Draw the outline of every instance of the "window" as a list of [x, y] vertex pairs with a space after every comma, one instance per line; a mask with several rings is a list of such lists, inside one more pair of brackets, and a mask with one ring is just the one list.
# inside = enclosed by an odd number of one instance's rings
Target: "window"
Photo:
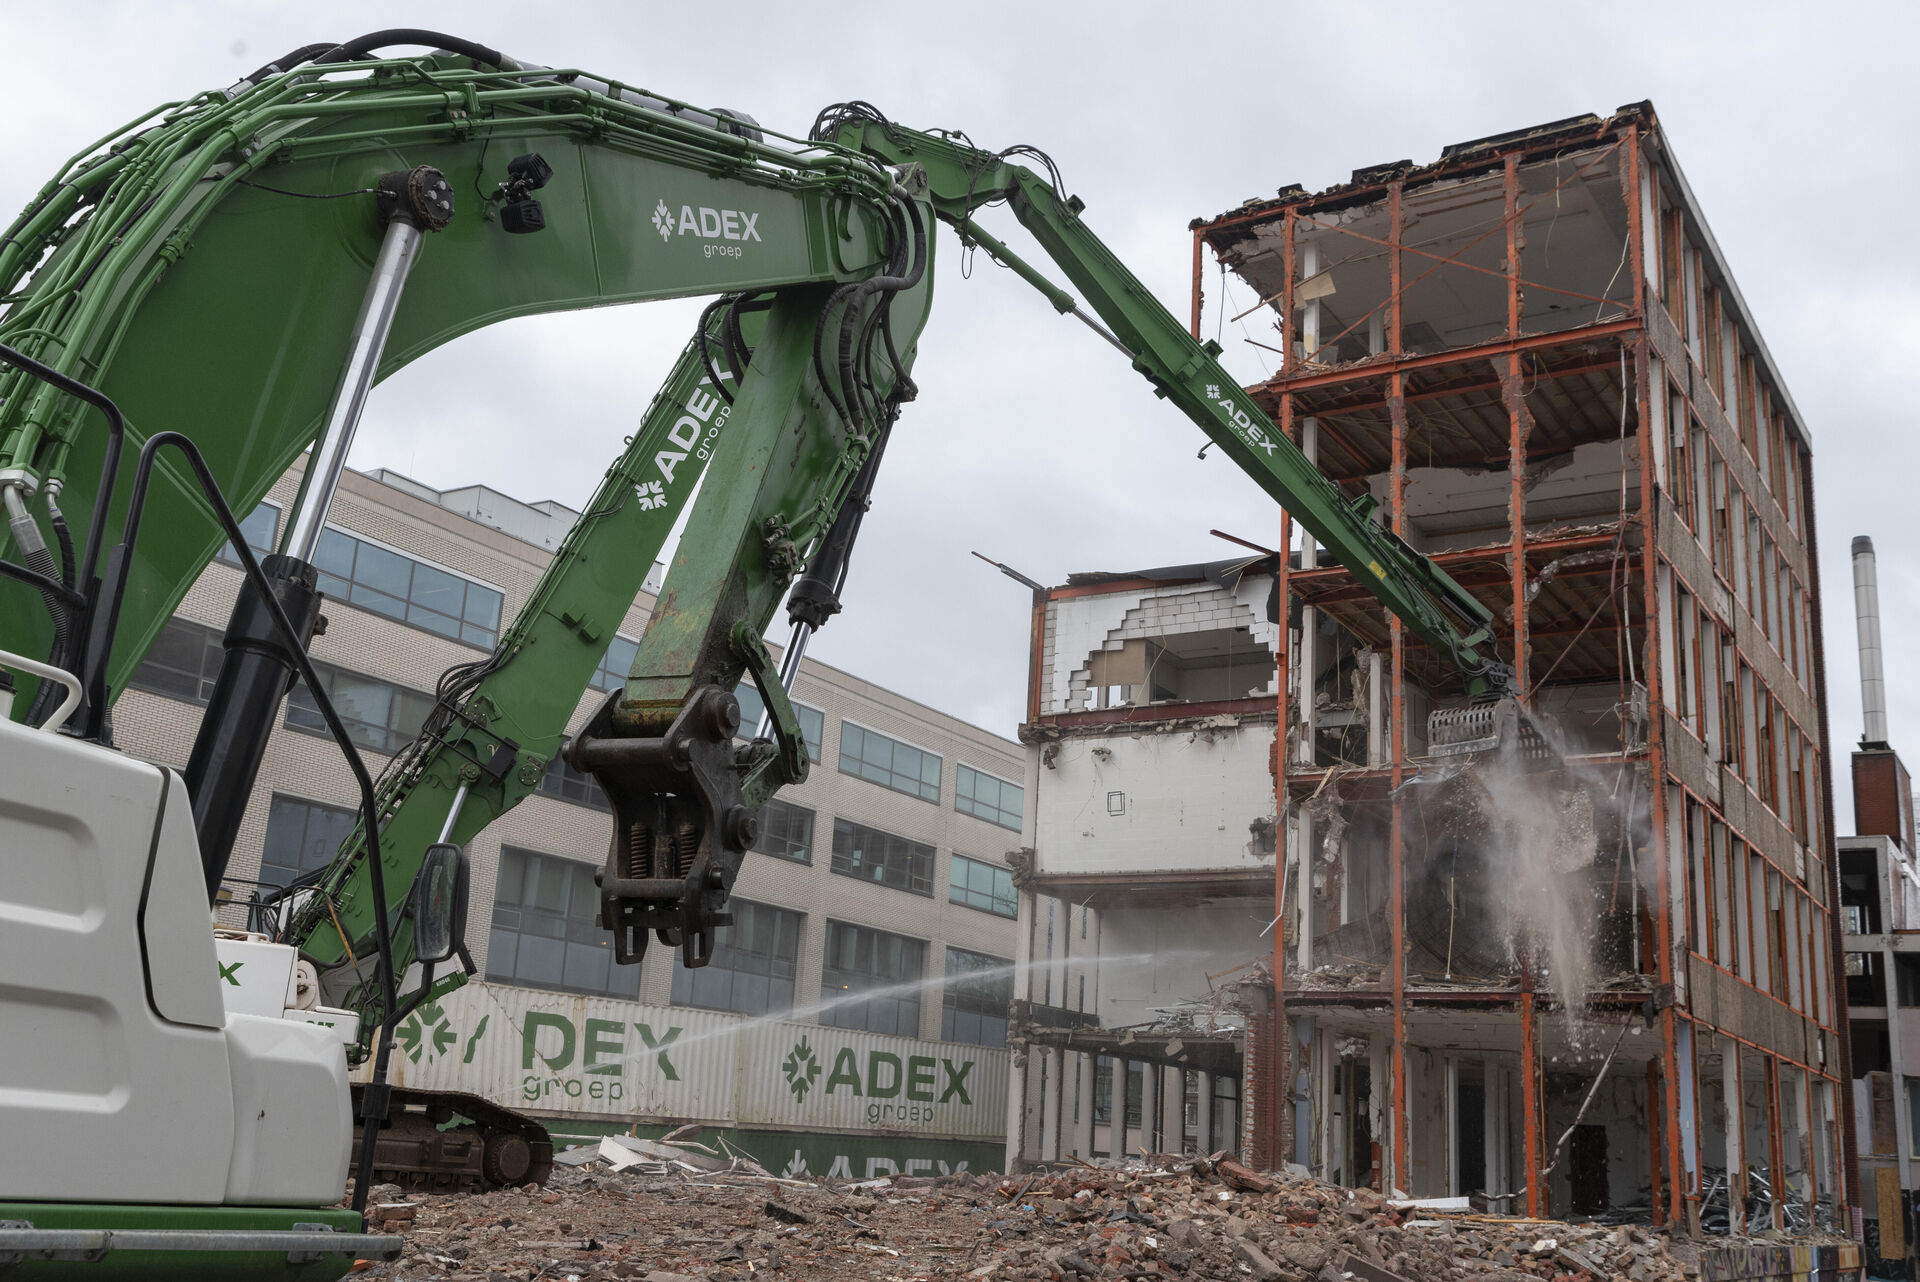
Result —
[[1012, 963], [1004, 959], [950, 947], [946, 951], [946, 980], [943, 993], [942, 1040], [1004, 1047], [1013, 992]]
[[[1110, 1126], [1112, 1122], [1112, 1083], [1115, 1060], [1106, 1056], [1098, 1056], [1096, 1062], [1093, 1115], [1095, 1126]], [[1140, 1126], [1144, 1065], [1139, 1061], [1126, 1062], [1127, 1079], [1124, 1102], [1124, 1126], [1132, 1128]]]
[[1677, 392], [1671, 395], [1670, 419], [1671, 429], [1669, 468], [1669, 494], [1679, 520], [1691, 530], [1695, 525], [1693, 510], [1694, 485], [1688, 451], [1689, 436], [1688, 417], [1684, 400]]
[[271, 799], [259, 881], [272, 886], [286, 886], [302, 874], [327, 866], [358, 823], [358, 811], [276, 794]]
[[1009, 869], [955, 854], [951, 861], [949, 902], [1010, 918], [1017, 918], [1017, 897]]
[[1758, 795], [1763, 804], [1778, 810], [1776, 791], [1775, 702], [1763, 693], [1756, 701], [1758, 786]]
[[609, 644], [592, 679], [592, 687], [604, 691], [611, 691], [623, 687], [637, 653], [639, 642], [617, 633]]
[[768, 802], [761, 812], [760, 835], [751, 848], [761, 853], [806, 864], [811, 864], [814, 822], [815, 816], [812, 810], [776, 799]]
[[1710, 286], [1703, 286], [1703, 309], [1705, 313], [1705, 371], [1710, 388], [1718, 399], [1725, 403], [1723, 374], [1722, 327], [1721, 294]]
[[1737, 409], [1737, 427], [1747, 454], [1751, 458], [1756, 456], [1755, 434], [1754, 430], [1756, 373], [1753, 358], [1743, 352], [1739, 362]]
[[826, 946], [823, 960], [820, 1021], [823, 1025], [911, 1037], [919, 1036], [920, 1010], [919, 982], [924, 978], [925, 942], [866, 927], [830, 920], [827, 925]]
[[1679, 209], [1662, 210], [1660, 221], [1660, 237], [1661, 294], [1668, 312], [1677, 325], [1682, 323], [1683, 312], [1682, 259], [1684, 242], [1682, 230], [1682, 213]]
[[463, 642], [491, 650], [498, 637], [503, 596], [499, 591], [330, 527], [323, 530], [315, 555], [321, 590], [330, 598]]
[[174, 617], [166, 623], [141, 664], [128, 680], [129, 687], [204, 705], [210, 697], [223, 657], [221, 631]]
[[[795, 702], [793, 706], [808, 752], [810, 762], [817, 763], [821, 761], [824, 718], [821, 711]], [[749, 679], [741, 682], [735, 692], [741, 709], [741, 737], [750, 737], [754, 734], [765, 711], [765, 706], [753, 682]]]
[[843, 719], [840, 741], [840, 771], [937, 804], [940, 799], [943, 758]]
[[962, 764], [957, 767], [955, 809], [1018, 832], [1021, 828], [1024, 788]]
[[1881, 969], [1881, 954], [1874, 952], [1847, 952], [1846, 957], [1846, 986], [1849, 1007], [1879, 1007], [1885, 1005], [1884, 976]]
[[599, 897], [591, 865], [503, 846], [487, 958], [487, 979], [506, 983], [631, 999], [638, 995], [640, 967], [615, 965], [611, 935], [598, 925]]
[[835, 819], [831, 870], [835, 873], [855, 877], [921, 895], [932, 896], [933, 847], [843, 819]]
[[[339, 718], [353, 742], [392, 757], [416, 737], [435, 702], [433, 696], [317, 662], [313, 665]], [[328, 731], [315, 701], [303, 681], [296, 683], [289, 700], [285, 721], [289, 726], [325, 735]]]
[[1717, 575], [1730, 583], [1733, 575], [1732, 528], [1728, 490], [1729, 484], [1727, 468], [1717, 453], [1709, 448], [1711, 480], [1712, 525], [1710, 534], [1712, 562]]
[[672, 974], [671, 997], [673, 1004], [757, 1015], [784, 1014], [793, 1008], [801, 926], [804, 920], [802, 914], [734, 898], [729, 903], [734, 922], [717, 930], [713, 955], [707, 966], [690, 970], [676, 963]]
[[536, 788], [538, 793], [604, 811], [611, 811], [611, 804], [593, 777], [574, 768], [564, 760], [565, 742], [550, 761]]
[[1905, 1080], [1909, 1106], [1910, 1148], [1913, 1153], [1920, 1154], [1920, 1078], [1908, 1077]]
[[1920, 953], [1898, 952], [1893, 955], [1898, 1005], [1902, 1007], [1920, 1007]]
[[[262, 502], [246, 517], [240, 521], [242, 535], [257, 558], [272, 553], [277, 536], [280, 508], [271, 502]], [[228, 565], [239, 567], [241, 563], [230, 542], [223, 542], [215, 558]]]

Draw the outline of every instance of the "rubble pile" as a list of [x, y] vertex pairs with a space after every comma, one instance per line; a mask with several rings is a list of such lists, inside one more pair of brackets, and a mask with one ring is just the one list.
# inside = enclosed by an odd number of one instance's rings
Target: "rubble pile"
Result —
[[1260, 1174], [1223, 1155], [1077, 1166], [1013, 1178], [964, 1174], [857, 1182], [778, 1179], [737, 1157], [709, 1171], [673, 1161], [647, 1161], [617, 1170], [605, 1160], [558, 1167], [550, 1185], [482, 1194], [402, 1195], [393, 1185], [372, 1190], [372, 1228], [404, 1235], [407, 1250], [398, 1262], [363, 1267], [357, 1277], [532, 1282], [731, 1282], [773, 1274], [792, 1279], [1251, 1279], [1255, 1282], [1583, 1282], [1602, 1279], [1669, 1282], [1698, 1277], [1698, 1248], [1637, 1225], [1580, 1225], [1443, 1210], [1298, 1178]]

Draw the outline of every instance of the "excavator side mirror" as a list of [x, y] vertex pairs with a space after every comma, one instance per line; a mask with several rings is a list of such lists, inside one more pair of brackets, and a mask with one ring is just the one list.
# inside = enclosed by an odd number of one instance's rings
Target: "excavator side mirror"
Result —
[[450, 843], [438, 843], [428, 848], [415, 883], [412, 909], [416, 958], [423, 963], [439, 963], [453, 956], [463, 940], [467, 911], [469, 873], [467, 859], [459, 847]]

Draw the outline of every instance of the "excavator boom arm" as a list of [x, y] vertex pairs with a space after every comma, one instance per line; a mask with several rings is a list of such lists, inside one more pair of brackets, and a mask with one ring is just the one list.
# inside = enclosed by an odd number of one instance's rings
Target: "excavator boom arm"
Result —
[[1476, 693], [1504, 692], [1510, 673], [1492, 654], [1489, 609], [1432, 562], [1375, 522], [1369, 498], [1350, 499], [1255, 407], [1218, 362], [1219, 346], [1197, 341], [1084, 223], [1079, 201], [1060, 190], [1056, 174], [1047, 177], [948, 135], [904, 129], [857, 104], [823, 118], [838, 121], [833, 140], [892, 165], [915, 164], [925, 169], [935, 210], [964, 239], [981, 243], [1049, 297], [1059, 311], [1077, 311], [1072, 298], [972, 224], [974, 214], [988, 204], [1004, 201], [1081, 294], [1158, 395], [1173, 403], [1301, 524], [1420, 640], [1448, 657]]

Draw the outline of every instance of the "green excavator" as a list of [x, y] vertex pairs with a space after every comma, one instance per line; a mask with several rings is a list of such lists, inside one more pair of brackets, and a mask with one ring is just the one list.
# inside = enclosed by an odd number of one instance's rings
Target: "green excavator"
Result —
[[[482, 1186], [541, 1178], [552, 1155], [539, 1124], [479, 1099], [398, 1091], [385, 1080], [397, 1020], [466, 978], [464, 843], [536, 788], [619, 623], [678, 520], [686, 523], [630, 674], [563, 751], [606, 790], [615, 821], [598, 889], [619, 962], [638, 962], [652, 937], [704, 965], [763, 804], [810, 766], [788, 691], [810, 635], [831, 618], [889, 436], [907, 402], [942, 238], [985, 252], [1099, 334], [1462, 678], [1461, 742], [1512, 721], [1511, 671], [1491, 651], [1488, 608], [1326, 479], [1243, 395], [1223, 367], [1093, 235], [1050, 158], [1028, 146], [986, 151], [955, 132], [909, 130], [860, 101], [828, 107], [804, 138], [580, 71], [533, 65], [443, 33], [398, 29], [295, 49], [233, 85], [162, 107], [77, 153], [0, 239], [0, 498], [7, 515], [0, 600], [0, 1046], [0, 1133], [17, 1156], [0, 1174], [0, 1267], [101, 1277], [339, 1276], [355, 1257], [391, 1256], [398, 1242], [364, 1232], [365, 1191], [376, 1177], [470, 1177]], [[421, 735], [375, 774], [350, 741], [305, 653], [322, 616], [315, 553], [364, 403], [377, 380], [468, 330], [526, 314], [684, 296], [713, 296], [690, 342], [521, 611], [487, 654], [444, 674]], [[215, 943], [208, 924], [279, 703], [302, 680], [358, 780], [360, 824], [329, 866], [270, 906], [271, 936]], [[111, 706], [202, 568], [227, 543], [246, 571], [218, 679], [184, 773], [114, 752]], [[256, 557], [235, 521], [296, 465], [302, 482], [275, 553]], [[279, 960], [264, 1006], [238, 1010], [216, 978], [223, 948]], [[1066, 279], [1057, 284], [974, 221], [1004, 202]], [[744, 737], [734, 690], [744, 678], [765, 701], [761, 733]], [[778, 665], [762, 639], [783, 599], [793, 632]], [[339, 1205], [351, 1161], [357, 1197]]]

